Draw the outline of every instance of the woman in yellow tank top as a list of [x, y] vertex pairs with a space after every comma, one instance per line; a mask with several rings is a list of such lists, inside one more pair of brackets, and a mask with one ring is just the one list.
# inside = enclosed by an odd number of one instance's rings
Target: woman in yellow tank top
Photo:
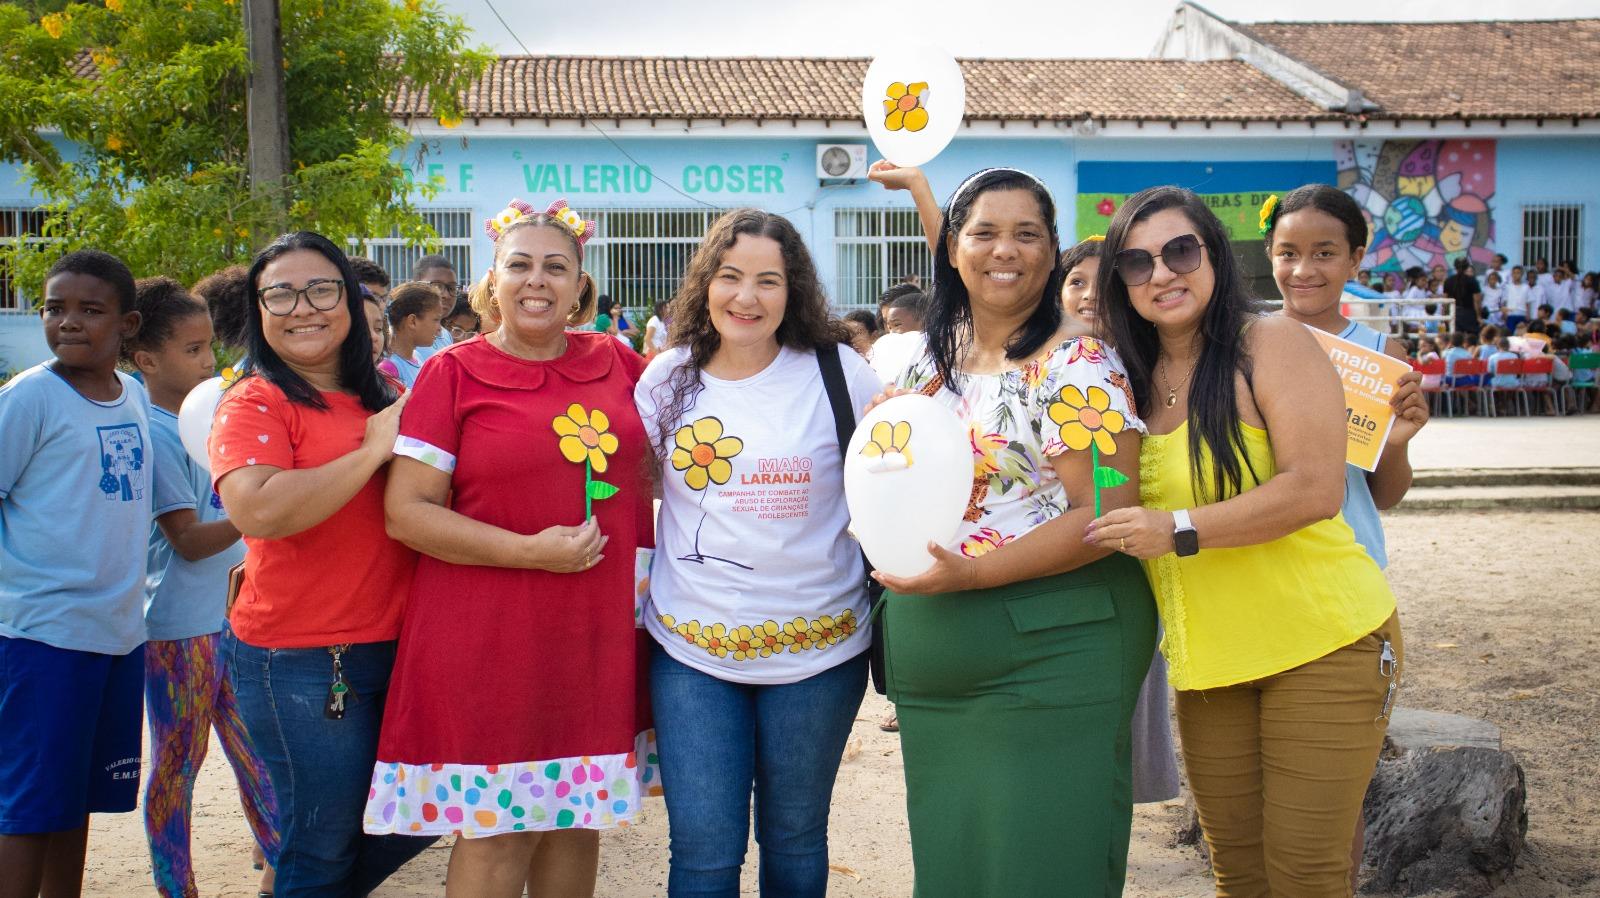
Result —
[[1162, 186], [1132, 196], [1109, 223], [1098, 287], [1105, 327], [1124, 358], [1139, 412], [1150, 429], [1141, 449], [1141, 508], [1117, 509], [1091, 523], [1085, 540], [1140, 558], [1157, 596], [1186, 766], [1211, 855], [1219, 898], [1328, 898], [1351, 895], [1349, 845], [1384, 734], [1403, 655], [1395, 601], [1381, 572], [1339, 514], [1344, 492], [1345, 431], [1341, 388], [1326, 356], [1304, 326], [1282, 317], [1268, 318], [1245, 290], [1222, 223], [1194, 193]]

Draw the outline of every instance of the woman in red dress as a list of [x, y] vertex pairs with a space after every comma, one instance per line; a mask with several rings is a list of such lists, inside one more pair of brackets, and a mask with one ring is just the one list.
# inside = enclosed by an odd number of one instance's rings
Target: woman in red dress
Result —
[[487, 225], [496, 241], [494, 267], [475, 294], [481, 316], [498, 328], [436, 353], [419, 374], [400, 428], [385, 509], [389, 533], [421, 553], [403, 624], [365, 820], [367, 833], [456, 834], [446, 896], [519, 896], [526, 879], [540, 895], [593, 895], [598, 858], [598, 830], [624, 824], [636, 814], [644, 794], [660, 793], [644, 682], [644, 632], [635, 628], [635, 550], [653, 545], [647, 442], [631, 397], [643, 360], [605, 334], [566, 330], [593, 315], [595, 290], [581, 266], [583, 244], [595, 228], [559, 203], [541, 215], [517, 202]]

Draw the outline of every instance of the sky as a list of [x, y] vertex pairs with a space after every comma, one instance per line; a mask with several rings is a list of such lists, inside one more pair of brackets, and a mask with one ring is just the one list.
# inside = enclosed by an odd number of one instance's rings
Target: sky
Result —
[[[1004, 4], [986, 0], [766, 0], [443, 0], [444, 5], [468, 21], [480, 43], [499, 53], [521, 53], [518, 43], [490, 10], [491, 1], [533, 54], [720, 56], [873, 56], [887, 47], [909, 42], [939, 47], [958, 57], [1141, 57], [1149, 55], [1177, 3], [1173, 0], [1017, 0]], [[1600, 0], [1380, 0], [1344, 0], [1338, 3], [1285, 0], [1275, 3], [1211, 0], [1201, 5], [1232, 21], [1399, 21], [1600, 17]]]

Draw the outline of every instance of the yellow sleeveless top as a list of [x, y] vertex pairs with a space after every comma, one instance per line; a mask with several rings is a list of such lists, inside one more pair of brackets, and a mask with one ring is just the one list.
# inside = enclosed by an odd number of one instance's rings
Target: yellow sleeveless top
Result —
[[[1196, 555], [1182, 559], [1172, 552], [1144, 562], [1166, 632], [1160, 647], [1168, 662], [1171, 686], [1185, 690], [1207, 689], [1260, 679], [1301, 665], [1350, 644], [1377, 628], [1395, 611], [1396, 601], [1381, 570], [1356, 541], [1342, 515], [1315, 523], [1271, 542], [1241, 548], [1204, 548]], [[1141, 505], [1162, 510], [1193, 508], [1214, 501], [1209, 449], [1204, 457], [1203, 494], [1197, 498], [1191, 478], [1185, 423], [1170, 434], [1145, 436], [1141, 446], [1140, 481]], [[1248, 465], [1243, 471], [1243, 490], [1253, 488], [1276, 473], [1267, 431], [1241, 424]]]

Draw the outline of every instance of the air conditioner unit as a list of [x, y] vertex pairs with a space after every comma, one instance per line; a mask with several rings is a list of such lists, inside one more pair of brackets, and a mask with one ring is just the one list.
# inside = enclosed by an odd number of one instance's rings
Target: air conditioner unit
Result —
[[816, 167], [818, 179], [864, 179], [867, 174], [867, 146], [863, 144], [817, 144]]

